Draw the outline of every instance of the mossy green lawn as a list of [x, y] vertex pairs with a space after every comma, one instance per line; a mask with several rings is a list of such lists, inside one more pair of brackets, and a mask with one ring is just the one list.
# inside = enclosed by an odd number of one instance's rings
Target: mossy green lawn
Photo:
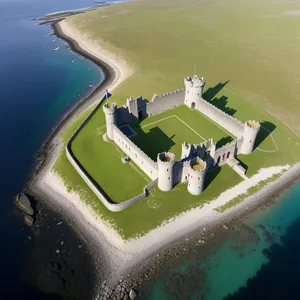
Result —
[[143, 192], [143, 189], [151, 180], [139, 170], [133, 163], [125, 164], [122, 163], [121, 159], [124, 154], [113, 142], [106, 142], [103, 140], [103, 136], [106, 131], [104, 114], [101, 108], [99, 109], [95, 117], [90, 120], [75, 139], [72, 144], [72, 150], [75, 156], [86, 170], [101, 187], [110, 198], [115, 202], [121, 202], [129, 199]]
[[[204, 96], [218, 106], [243, 121], [251, 119], [259, 121], [272, 135], [262, 129], [259, 135], [257, 149], [250, 155], [240, 155], [239, 159], [248, 167], [247, 175], [251, 176], [261, 168], [276, 165], [292, 164], [300, 160], [300, 147], [299, 139], [282, 121], [299, 133], [300, 129], [298, 121], [300, 110], [298, 98], [300, 91], [300, 69], [295, 67], [300, 49], [300, 42], [296, 28], [300, 27], [300, 19], [284, 12], [300, 8], [288, 1], [277, 2], [245, 1], [232, 0], [224, 1], [165, 0], [157, 1], [140, 0], [115, 5], [68, 18], [66, 21], [107, 49], [121, 56], [136, 68], [135, 74], [122, 83], [113, 93], [112, 101], [122, 105], [127, 97], [140, 95], [151, 100], [152, 95], [174, 90], [183, 87], [183, 76], [192, 75], [195, 63], [199, 74], [205, 76], [208, 82]], [[211, 182], [214, 173], [210, 173], [206, 184], [210, 183], [204, 193], [198, 197], [193, 196], [186, 192], [186, 185], [178, 185], [172, 192], [164, 193], [155, 189], [148, 198], [121, 213], [112, 213], [106, 210], [73, 169], [62, 152], [54, 168], [70, 188], [76, 190], [104, 218], [115, 224], [117, 230], [126, 238], [145, 232], [159, 225], [164, 221], [192, 207], [198, 206], [213, 199], [226, 189], [238, 183], [241, 179], [230, 168], [224, 167]], [[103, 113], [100, 109], [74, 142], [74, 151], [84, 165], [91, 164], [91, 157], [105, 152], [100, 146], [102, 127], [104, 123]], [[105, 170], [99, 161], [95, 159], [93, 168], [94, 176], [104, 176], [106, 172], [111, 172], [105, 163]], [[189, 125], [206, 138], [210, 136], [201, 130]], [[142, 176], [138, 180], [138, 186], [144, 184]], [[113, 152], [113, 147], [107, 146], [107, 152]], [[68, 129], [65, 139], [73, 131]], [[116, 173], [119, 168], [113, 164]], [[189, 122], [198, 122], [192, 118]], [[276, 115], [280, 121], [271, 115]]]

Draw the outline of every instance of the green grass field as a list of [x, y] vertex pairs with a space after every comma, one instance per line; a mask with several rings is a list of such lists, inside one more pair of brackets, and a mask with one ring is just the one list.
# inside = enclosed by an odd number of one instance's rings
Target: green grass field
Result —
[[185, 106], [181, 106], [174, 109], [146, 119], [131, 125], [136, 132], [138, 134], [131, 139], [137, 145], [154, 160], [156, 161], [158, 152], [170, 151], [176, 155], [176, 159], [180, 161], [181, 155], [181, 147], [183, 142], [198, 144], [211, 138], [220, 146], [233, 140], [233, 137], [224, 129], [220, 127], [202, 114]]
[[[262, 130], [259, 135], [256, 150], [250, 155], [238, 155], [247, 168], [247, 176], [253, 175], [261, 168], [277, 165], [293, 164], [300, 161], [300, 139], [293, 131], [300, 134], [299, 116], [300, 112], [300, 69], [295, 67], [300, 49], [300, 41], [297, 30], [300, 24], [300, 19], [295, 12], [300, 11], [300, 5], [285, 0], [278, 2], [246, 1], [230, 0], [225, 2], [220, 0], [203, 2], [192, 0], [134, 0], [129, 2], [103, 8], [83, 14], [70, 17], [65, 21], [96, 41], [100, 45], [122, 57], [135, 68], [135, 74], [126, 80], [113, 91], [112, 101], [122, 105], [129, 96], [140, 96], [150, 99], [154, 93], [159, 94], [183, 87], [183, 78], [188, 75], [192, 75], [195, 63], [199, 75], [205, 77], [207, 81], [204, 97], [220, 108], [244, 122], [254, 118], [272, 133]], [[195, 197], [186, 192], [186, 186], [181, 184], [169, 193], [163, 193], [157, 189], [146, 199], [121, 213], [112, 213], [106, 210], [70, 165], [63, 151], [55, 165], [56, 172], [62, 177], [67, 187], [76, 191], [105, 219], [110, 221], [125, 239], [147, 232], [163, 222], [192, 207], [200, 206], [216, 197], [223, 191], [241, 181], [240, 177], [227, 166], [210, 173], [206, 182], [207, 188], [202, 195]], [[104, 121], [103, 113], [100, 108], [75, 140], [73, 146], [74, 153], [87, 170], [100, 182], [106, 180], [106, 187], [114, 201], [122, 201], [133, 194], [140, 193], [148, 179], [141, 176], [139, 172], [128, 165], [120, 167], [120, 151], [111, 144], [103, 144], [102, 136]], [[196, 118], [193, 111], [179, 108], [176, 115], [198, 133], [188, 129], [179, 119], [173, 117], [152, 125], [148, 124], [175, 113], [171, 112], [150, 118], [134, 126], [140, 133], [134, 140], [140, 147], [144, 147], [152, 158], [156, 158], [156, 151], [166, 147], [179, 158], [182, 140], [200, 142], [202, 137], [207, 138], [214, 137], [215, 142], [229, 136], [207, 119], [204, 127], [212, 125], [211, 129], [201, 130], [201, 114]], [[107, 178], [114, 177], [119, 171], [118, 180], [125, 180], [124, 191], [115, 187]], [[84, 116], [80, 116], [68, 129], [64, 135], [66, 141]], [[160, 136], [164, 145], [145, 144], [150, 137]], [[108, 153], [114, 155], [106, 159]]]

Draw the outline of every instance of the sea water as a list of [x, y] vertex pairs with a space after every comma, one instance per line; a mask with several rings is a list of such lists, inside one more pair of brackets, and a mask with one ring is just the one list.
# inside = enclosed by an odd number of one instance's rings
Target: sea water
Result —
[[[298, 299], [297, 294], [300, 264], [299, 254], [300, 244], [300, 182], [298, 181], [290, 188], [285, 191], [269, 205], [252, 213], [242, 220], [247, 225], [251, 227], [259, 235], [259, 243], [248, 243], [238, 246], [236, 238], [229, 233], [227, 237], [215, 251], [206, 257], [201, 257], [201, 246], [198, 250], [200, 259], [194, 253], [187, 259], [158, 275], [154, 284], [144, 292], [142, 299], [201, 299], [215, 300], [220, 299]], [[172, 283], [175, 274], [179, 274], [181, 282], [176, 281]], [[201, 283], [195, 284], [200, 279], [198, 274], [202, 274]], [[176, 297], [174, 298], [174, 283], [176, 287]], [[195, 275], [191, 274], [191, 269]]]
[[[1, 224], [0, 228], [1, 238], [1, 294], [3, 299], [16, 299], [16, 295], [23, 298], [46, 299], [46, 295], [38, 292], [36, 288], [27, 286], [21, 278], [21, 272], [24, 262], [33, 249], [28, 237], [31, 233], [23, 224], [22, 216], [17, 214], [11, 198], [21, 190], [34, 161], [32, 156], [64, 113], [85, 94], [93, 91], [88, 86], [90, 82], [95, 86], [104, 79], [101, 70], [91, 62], [70, 51], [67, 43], [49, 35], [52, 29], [48, 26], [41, 26], [29, 19], [54, 11], [80, 8], [93, 4], [88, 0], [0, 0], [0, 128], [1, 146], [0, 150], [1, 180]], [[191, 254], [190, 258], [185, 260], [157, 277], [154, 285], [146, 291], [144, 299], [170, 299], [170, 276], [175, 273], [180, 274], [186, 289], [178, 290], [176, 299], [199, 299], [203, 294], [205, 299], [297, 299], [300, 263], [299, 259], [300, 247], [299, 231], [300, 201], [300, 182], [285, 192], [268, 208], [255, 213], [245, 220], [260, 236], [260, 241], [256, 244], [249, 243], [237, 248], [235, 239], [231, 234], [209, 255], [200, 259]], [[58, 52], [53, 50], [59, 46]]]
[[[53, 11], [79, 8], [92, 5], [93, 1], [85, 0], [0, 0], [0, 141], [1, 190], [0, 198], [1, 224], [0, 228], [1, 240], [0, 254], [1, 262], [0, 299], [16, 299], [21, 297], [27, 299], [44, 299], [46, 296], [39, 293], [35, 287], [29, 287], [24, 281], [22, 270], [27, 258], [32, 252], [35, 243], [27, 238], [32, 235], [23, 222], [23, 218], [15, 208], [12, 199], [23, 187], [34, 162], [33, 156], [57, 123], [62, 115], [85, 94], [91, 93], [94, 89], [104, 78], [101, 69], [93, 63], [70, 50], [67, 43], [51, 35], [53, 29], [48, 25], [39, 26], [37, 21], [31, 21], [30, 18], [39, 17]], [[90, 81], [94, 87], [89, 88]], [[54, 51], [58, 46], [60, 50]]]

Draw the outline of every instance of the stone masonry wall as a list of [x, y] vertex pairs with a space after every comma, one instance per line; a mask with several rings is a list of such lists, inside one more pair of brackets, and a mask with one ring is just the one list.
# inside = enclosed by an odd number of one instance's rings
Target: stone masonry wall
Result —
[[80, 163], [75, 156], [72, 150], [72, 143], [78, 134], [82, 129], [88, 122], [99, 108], [101, 104], [106, 98], [105, 94], [101, 99], [98, 104], [95, 108], [79, 126], [73, 134], [70, 139], [67, 143], [65, 149], [67, 158], [79, 175], [107, 209], [113, 212], [120, 212], [147, 197], [149, 190], [157, 185], [157, 179], [148, 184], [144, 189], [142, 193], [126, 201], [119, 203], [114, 203], [113, 200], [108, 197], [98, 184], [97, 185], [88, 173]]
[[147, 103], [145, 106], [145, 110], [146, 116], [153, 116], [165, 111], [172, 109], [183, 104], [184, 104], [185, 89], [181, 89], [172, 92], [160, 95], [154, 95], [151, 102]]
[[233, 142], [226, 144], [216, 150], [214, 160], [215, 158], [215, 163], [216, 163], [220, 166], [225, 164], [228, 158], [232, 158], [235, 156], [236, 152], [236, 141], [233, 141]]
[[223, 111], [218, 108], [207, 101], [203, 99], [198, 99], [200, 100], [195, 103], [196, 107], [195, 108], [208, 117], [232, 134], [237, 137], [238, 137], [243, 133], [244, 125], [242, 122], [235, 118], [227, 114]]
[[117, 126], [113, 125], [113, 131], [114, 141], [121, 150], [128, 155], [133, 162], [145, 173], [153, 180], [155, 180], [158, 176], [158, 167], [156, 163], [148, 156], [136, 145], [120, 130]]

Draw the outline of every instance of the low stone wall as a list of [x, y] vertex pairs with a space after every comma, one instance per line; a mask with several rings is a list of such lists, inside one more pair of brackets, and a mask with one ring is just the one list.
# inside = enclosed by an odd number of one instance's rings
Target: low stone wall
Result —
[[158, 182], [158, 178], [148, 184], [145, 188], [149, 193], [153, 188], [155, 188], [157, 186]]
[[70, 139], [67, 143], [65, 148], [66, 152], [66, 157], [77, 172], [106, 208], [113, 212], [120, 212], [147, 197], [147, 189], [149, 185], [152, 189], [156, 184], [158, 180], [155, 180], [147, 185], [144, 189], [142, 193], [126, 201], [119, 203], [115, 203], [110, 199], [96, 182], [90, 176], [77, 159], [74, 154], [71, 148], [72, 143], [75, 138], [81, 130], [93, 116], [102, 103], [106, 98], [105, 94], [101, 99], [96, 107], [76, 130], [73, 134]]
[[133, 162], [146, 174], [153, 180], [157, 179], [158, 177], [158, 167], [156, 163], [148, 156], [123, 133], [117, 126], [113, 125], [113, 133], [114, 141], [119, 148], [127, 155], [128, 155]]

